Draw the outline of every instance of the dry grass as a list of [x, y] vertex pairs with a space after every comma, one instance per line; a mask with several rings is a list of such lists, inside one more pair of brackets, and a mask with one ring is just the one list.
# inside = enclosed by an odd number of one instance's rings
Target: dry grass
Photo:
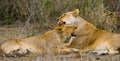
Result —
[[[120, 7], [119, 0], [114, 0], [116, 1], [112, 0], [19, 0], [21, 1], [17, 0], [9, 0], [11, 1], [5, 0], [0, 0], [0, 25], [4, 25], [17, 24], [17, 26], [22, 26], [21, 23], [23, 24], [27, 21], [31, 23], [37, 22], [37, 23], [41, 24], [41, 27], [44, 28], [51, 28], [54, 24], [55, 26], [57, 21], [55, 19], [63, 13], [74, 9], [77, 8], [81, 9], [80, 10], [80, 16], [92, 23], [96, 25], [98, 27], [102, 29], [109, 30], [107, 31], [112, 31], [116, 32], [117, 26], [120, 26], [119, 23], [120, 25], [120, 15], [119, 17]], [[106, 24], [106, 19], [109, 19], [110, 22], [114, 21], [115, 22], [116, 20], [117, 25], [112, 23], [113, 24], [106, 25], [107, 23]], [[117, 13], [114, 15], [110, 15], [110, 18], [109, 15], [103, 15], [108, 12], [114, 13]]]

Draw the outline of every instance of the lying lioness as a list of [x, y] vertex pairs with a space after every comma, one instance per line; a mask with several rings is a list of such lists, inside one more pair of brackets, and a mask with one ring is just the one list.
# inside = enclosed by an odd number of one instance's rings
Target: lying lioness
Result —
[[75, 50], [73, 49], [75, 48], [66, 48], [63, 46], [64, 44], [62, 45], [62, 49], [61, 46], [62, 42], [65, 40], [69, 39], [71, 37], [71, 33], [77, 28], [74, 26], [69, 26], [61, 25], [63, 26], [59, 26], [52, 30], [45, 33], [46, 34], [31, 37], [18, 40], [8, 41], [4, 43], [1, 45], [1, 49], [4, 53], [9, 54], [13, 54], [14, 52], [19, 50], [20, 55], [21, 54], [29, 52], [27, 51], [34, 53], [39, 53], [47, 52], [49, 51], [45, 51], [48, 50], [54, 53], [60, 53], [58, 52], [63, 53], [69, 53]]
[[82, 52], [86, 52], [95, 51], [99, 54], [106, 53], [113, 54], [118, 53], [118, 50], [116, 50], [120, 48], [120, 34], [113, 33], [103, 30], [97, 28], [92, 24], [88, 22], [79, 16], [78, 17], [79, 11], [80, 10], [76, 9], [75, 10], [65, 13], [57, 19], [60, 26], [61, 25], [72, 25], [77, 27], [77, 29], [76, 29], [74, 34], [78, 35], [75, 37], [77, 38], [72, 38], [70, 42], [72, 44], [68, 45], [68, 47], [73, 48], [81, 49], [79, 50]]

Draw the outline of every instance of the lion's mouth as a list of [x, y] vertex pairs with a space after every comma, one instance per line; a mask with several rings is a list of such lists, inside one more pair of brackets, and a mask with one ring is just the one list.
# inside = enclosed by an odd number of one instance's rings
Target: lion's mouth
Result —
[[76, 37], [76, 35], [74, 32], [72, 33], [71, 34], [72, 37]]

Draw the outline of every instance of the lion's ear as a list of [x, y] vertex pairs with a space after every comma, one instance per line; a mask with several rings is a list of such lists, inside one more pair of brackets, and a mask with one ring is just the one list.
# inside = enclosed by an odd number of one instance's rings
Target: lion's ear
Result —
[[73, 16], [75, 16], [76, 17], [79, 13], [79, 9], [76, 9], [72, 11]]

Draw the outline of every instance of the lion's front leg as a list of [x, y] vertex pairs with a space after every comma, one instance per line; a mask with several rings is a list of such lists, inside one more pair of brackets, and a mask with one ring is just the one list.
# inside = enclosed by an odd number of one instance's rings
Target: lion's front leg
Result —
[[70, 46], [73, 41], [75, 37], [71, 37], [70, 41], [68, 43], [64, 43], [65, 48], [66, 47]]
[[75, 53], [79, 52], [79, 49], [73, 48], [55, 48], [53, 49], [54, 53], [67, 54], [71, 53]]

